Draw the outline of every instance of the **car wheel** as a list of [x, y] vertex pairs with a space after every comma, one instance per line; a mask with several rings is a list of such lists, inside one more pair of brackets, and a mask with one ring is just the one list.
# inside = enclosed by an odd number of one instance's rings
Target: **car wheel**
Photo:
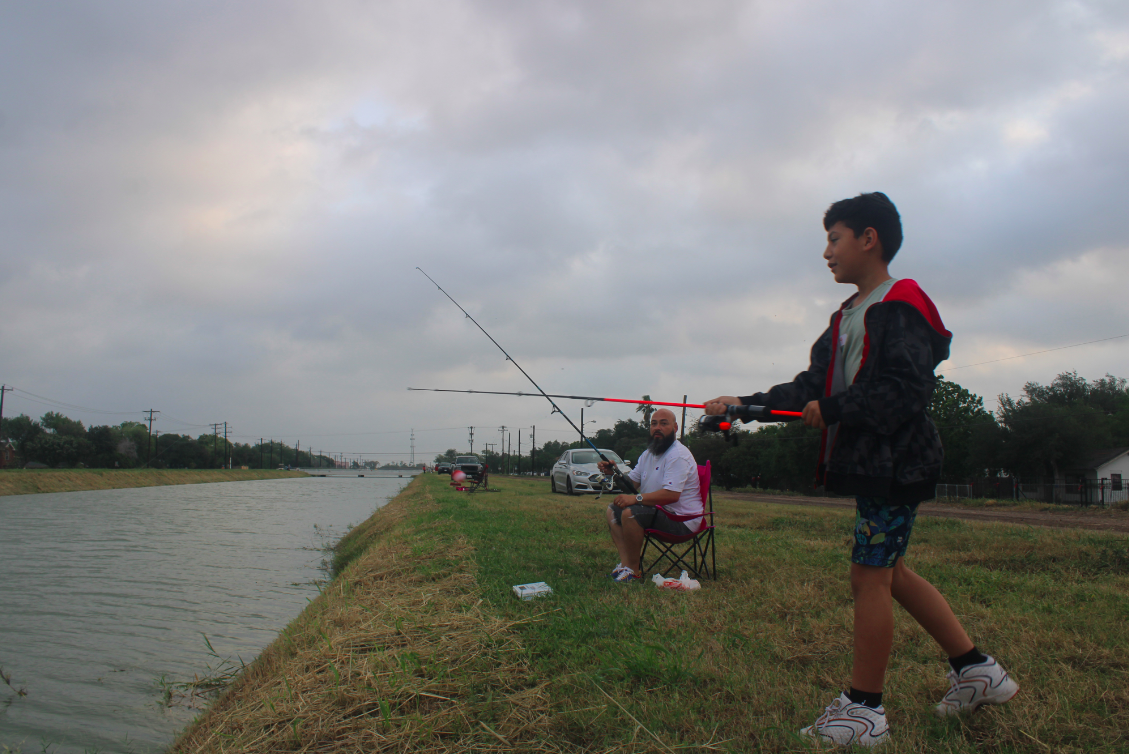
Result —
[[558, 493], [557, 484], [556, 486], [555, 476], [550, 475], [551, 485], [551, 491], [554, 495]]
[[571, 496], [576, 494], [574, 490], [572, 485], [571, 478], [567, 478], [566, 481], [566, 494]]

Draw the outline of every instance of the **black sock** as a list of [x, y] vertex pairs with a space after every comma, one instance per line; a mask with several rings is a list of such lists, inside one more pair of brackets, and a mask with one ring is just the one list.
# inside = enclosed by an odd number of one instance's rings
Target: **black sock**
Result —
[[986, 661], [987, 657], [984, 655], [974, 646], [970, 651], [957, 657], [950, 657], [948, 661], [954, 672], [960, 673], [962, 669], [970, 665], [981, 663]]
[[880, 707], [882, 703], [882, 692], [869, 692], [861, 691], [851, 687], [847, 694], [848, 699], [853, 703], [860, 704], [873, 709]]

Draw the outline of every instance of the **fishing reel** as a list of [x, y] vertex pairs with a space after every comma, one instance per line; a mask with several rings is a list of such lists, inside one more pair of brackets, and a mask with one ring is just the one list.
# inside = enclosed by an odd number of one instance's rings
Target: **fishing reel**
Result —
[[710, 433], [721, 432], [726, 440], [733, 439], [730, 434], [734, 427], [734, 421], [739, 420], [743, 422], [758, 421], [766, 422], [791, 421], [801, 416], [800, 412], [791, 412], [775, 411], [763, 406], [745, 405], [729, 405], [725, 415], [708, 415], [700, 417], [698, 421], [698, 426], [701, 431]]

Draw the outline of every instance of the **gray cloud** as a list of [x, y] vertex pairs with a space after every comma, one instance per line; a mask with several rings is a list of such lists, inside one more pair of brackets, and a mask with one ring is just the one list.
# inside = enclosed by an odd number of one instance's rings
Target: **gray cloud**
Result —
[[[891, 271], [923, 282], [957, 336], [949, 367], [1121, 333], [1129, 308], [1113, 281], [1125, 279], [1120, 225], [1129, 165], [1124, 129], [1129, 59], [1129, 11], [1120, 3], [717, 3], [709, 5], [532, 2], [119, 4], [9, 5], [0, 14], [0, 179], [4, 381], [82, 406], [135, 411], [152, 405], [191, 422], [230, 421], [248, 435], [357, 433], [472, 424], [540, 424], [539, 434], [565, 426], [529, 400], [428, 398], [404, 392], [406, 386], [525, 389], [522, 378], [413, 267], [427, 269], [553, 392], [707, 397], [791, 378], [845, 290], [835, 287], [822, 265], [822, 211], [831, 201], [866, 190], [885, 189], [902, 210], [908, 241]], [[1124, 347], [1117, 342], [949, 373], [988, 398], [1073, 367], [1091, 376], [1129, 373]], [[360, 450], [403, 450], [403, 436], [371, 435]], [[631, 413], [599, 407], [592, 414], [605, 424]], [[434, 442], [449, 448], [463, 434], [439, 432]]]

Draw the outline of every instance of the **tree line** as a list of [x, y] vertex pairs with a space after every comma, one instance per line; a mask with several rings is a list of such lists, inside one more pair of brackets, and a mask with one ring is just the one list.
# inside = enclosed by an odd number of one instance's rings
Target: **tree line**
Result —
[[[1063, 480], [1100, 450], [1129, 446], [1129, 391], [1126, 379], [1107, 375], [1091, 382], [1072, 371], [1060, 373], [1049, 385], [1027, 382], [1021, 395], [999, 394], [995, 414], [985, 409], [983, 398], [941, 375], [927, 410], [939, 430], [946, 453], [941, 482], [965, 484], [975, 480], [1006, 476]], [[720, 435], [699, 433], [694, 416], [688, 419], [684, 441], [699, 463], [712, 462], [714, 481], [727, 489], [750, 486], [805, 492], [813, 491], [821, 433], [796, 422], [747, 426], [733, 432], [728, 442]], [[644, 421], [620, 420], [613, 427], [599, 430], [591, 438], [598, 447], [612, 450], [634, 464], [650, 442], [647, 424], [652, 407], [639, 407]], [[477, 454], [495, 473], [507, 467], [513, 472], [546, 474], [566, 449], [588, 447], [580, 440], [569, 442], [551, 441], [518, 459], [493, 452]], [[458, 452], [453, 448], [436, 457], [436, 462], [453, 461]]]
[[20, 466], [111, 468], [153, 468], [202, 469], [225, 468], [229, 462], [233, 467], [274, 468], [281, 465], [333, 467], [334, 459], [294, 448], [278, 441], [249, 444], [232, 442], [212, 434], [202, 434], [196, 437], [171, 433], [150, 433], [144, 422], [128, 421], [115, 425], [87, 426], [56, 412], [48, 412], [37, 421], [23, 414], [1, 420], [0, 436], [12, 442]]

